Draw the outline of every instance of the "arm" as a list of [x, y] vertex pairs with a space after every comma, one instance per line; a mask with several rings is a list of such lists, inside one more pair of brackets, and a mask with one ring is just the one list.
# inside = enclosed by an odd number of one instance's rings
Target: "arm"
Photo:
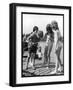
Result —
[[46, 44], [47, 46], [48, 44], [48, 42], [50, 38], [50, 35], [47, 35]]
[[60, 31], [57, 31], [55, 37], [55, 44], [56, 48], [55, 46], [56, 50], [58, 47], [58, 42], [60, 41], [61, 35]]
[[54, 40], [55, 50], [57, 48], [58, 38], [57, 31], [54, 31]]
[[34, 32], [29, 35], [31, 36], [28, 36], [26, 41], [28, 42], [31, 37], [36, 33]]

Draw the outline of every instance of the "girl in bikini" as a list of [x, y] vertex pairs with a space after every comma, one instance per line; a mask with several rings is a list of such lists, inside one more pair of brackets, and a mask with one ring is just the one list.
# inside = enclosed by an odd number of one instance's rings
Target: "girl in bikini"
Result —
[[57, 73], [59, 70], [61, 73], [62, 69], [61, 62], [60, 55], [63, 45], [61, 37], [61, 34], [59, 29], [58, 24], [56, 21], [52, 21], [51, 26], [52, 24], [52, 29], [54, 33], [54, 49], [53, 49], [56, 57], [55, 58], [56, 63], [55, 64], [55, 68], [54, 73]]

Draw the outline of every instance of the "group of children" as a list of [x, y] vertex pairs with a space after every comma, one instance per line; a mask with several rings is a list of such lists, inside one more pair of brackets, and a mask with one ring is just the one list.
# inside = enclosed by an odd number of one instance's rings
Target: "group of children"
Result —
[[[47, 36], [45, 48], [44, 57], [44, 63], [48, 63], [48, 68], [49, 68], [51, 57], [50, 59], [51, 55], [52, 48], [53, 48], [53, 51], [55, 56], [54, 60], [55, 58], [55, 68], [53, 72], [53, 73], [57, 73], [58, 71], [61, 72], [62, 70], [61, 62], [60, 55], [62, 47], [63, 47], [61, 39], [61, 34], [59, 30], [58, 23], [56, 21], [52, 21], [51, 24], [49, 24], [46, 26]], [[54, 46], [54, 49], [53, 47]]]
[[[62, 47], [62, 46], [61, 42], [62, 43], [60, 39], [61, 38], [61, 34], [59, 30], [58, 23], [56, 21], [52, 21], [51, 24], [47, 24], [46, 29], [46, 36], [47, 36], [45, 45], [44, 56], [44, 64], [48, 63], [48, 67], [46, 68], [50, 69], [49, 68], [51, 57], [50, 59], [51, 55], [52, 48], [53, 48], [53, 51], [55, 55], [55, 59], [54, 57], [55, 61], [55, 66], [54, 73], [57, 73], [59, 70], [61, 73], [62, 68], [61, 70], [61, 62], [60, 55]], [[43, 38], [43, 34], [41, 37], [41, 33], [39, 33], [39, 30], [37, 26], [36, 25], [33, 29], [33, 31], [27, 39], [27, 42], [29, 42], [28, 47], [29, 47], [28, 52], [29, 52], [27, 60], [27, 64], [26, 69], [28, 68], [28, 64], [29, 64], [31, 58], [32, 64], [32, 68], [35, 69], [35, 56], [37, 52], [38, 47], [38, 43], [41, 39], [42, 38]], [[38, 56], [41, 57], [41, 48], [39, 48], [39, 51]], [[54, 49], [53, 47], [54, 46]]]

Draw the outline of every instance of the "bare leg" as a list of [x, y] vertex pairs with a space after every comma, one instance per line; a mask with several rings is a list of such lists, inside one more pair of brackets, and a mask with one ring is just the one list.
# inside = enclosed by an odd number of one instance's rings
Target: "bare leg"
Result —
[[44, 57], [44, 64], [46, 64], [48, 60], [47, 54], [48, 50], [48, 46], [45, 46]]
[[48, 57], [47, 55], [48, 59], [48, 68], [50, 64], [50, 51]]
[[54, 42], [53, 46], [54, 44], [53, 51], [54, 55], [53, 53], [55, 61], [55, 68], [53, 72], [52, 71], [53, 74], [57, 73], [58, 61], [57, 55], [56, 52], [56, 46]]
[[26, 69], [28, 69], [28, 66], [30, 58], [29, 56], [27, 59], [27, 62]]
[[35, 69], [35, 54], [33, 52], [31, 56], [32, 64], [32, 68]]
[[[61, 61], [60, 56], [61, 50], [62, 48], [60, 46], [56, 52], [57, 57], [58, 61], [57, 66], [57, 71], [59, 67], [61, 69]], [[60, 70], [60, 71], [61, 71], [62, 70]]]
[[48, 56], [47, 54], [48, 60], [48, 68], [50, 63], [51, 58], [50, 54], [51, 55], [52, 48], [53, 46], [53, 42], [51, 40], [50, 44], [51, 44], [48, 50]]

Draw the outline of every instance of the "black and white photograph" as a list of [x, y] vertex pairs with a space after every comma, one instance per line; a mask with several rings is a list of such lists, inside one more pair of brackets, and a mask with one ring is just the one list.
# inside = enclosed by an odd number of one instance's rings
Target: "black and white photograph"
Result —
[[71, 7], [65, 6], [44, 5], [36, 4], [21, 4], [13, 3], [11, 4], [10, 5], [10, 65], [10, 86], [24, 86], [39, 85], [58, 84], [71, 83]]
[[55, 14], [50, 14], [48, 13], [45, 15], [41, 13], [26, 13], [22, 12], [22, 33], [23, 31], [22, 36], [22, 77], [29, 76], [47, 76], [51, 75], [49, 76], [56, 75], [64, 75], [64, 60], [63, 55], [64, 57], [63, 53], [64, 51], [63, 47], [64, 49], [64, 37], [63, 33], [64, 35], [64, 29], [63, 31], [64, 27], [63, 28], [64, 24], [64, 15], [60, 14], [59, 15]]

